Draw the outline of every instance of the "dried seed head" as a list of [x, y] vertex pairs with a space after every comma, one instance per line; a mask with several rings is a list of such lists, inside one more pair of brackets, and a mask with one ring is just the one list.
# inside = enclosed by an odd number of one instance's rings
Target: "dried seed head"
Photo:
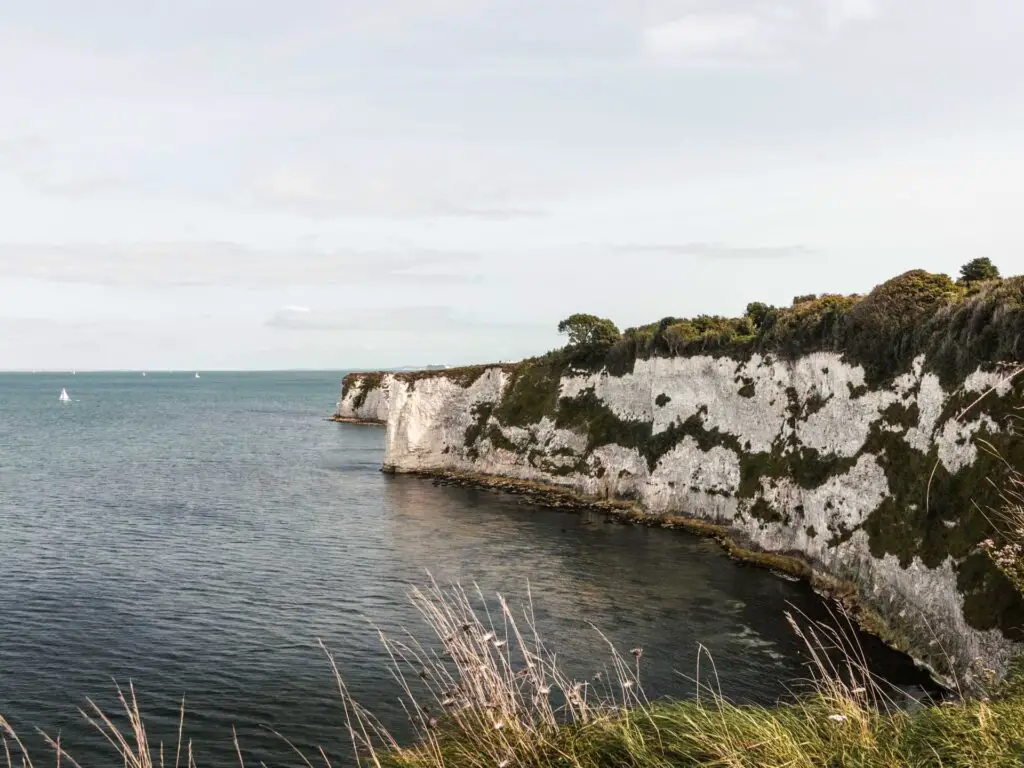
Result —
[[642, 656], [643, 651], [641, 647], [637, 647], [630, 650], [631, 654], [638, 659]]
[[500, 648], [506, 645], [507, 641], [503, 640], [495, 640], [493, 645], [497, 648]]

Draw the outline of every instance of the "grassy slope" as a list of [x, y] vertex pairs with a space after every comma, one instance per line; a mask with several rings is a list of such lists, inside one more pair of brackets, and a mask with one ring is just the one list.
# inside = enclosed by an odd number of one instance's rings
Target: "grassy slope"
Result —
[[[883, 713], [845, 702], [812, 697], [791, 705], [768, 708], [732, 706], [720, 701], [702, 704], [694, 701], [663, 703], [578, 726], [564, 728], [519, 760], [509, 757], [509, 765], [591, 768], [647, 768], [657, 766], [748, 766], [752, 768], [892, 767], [983, 768], [1024, 764], [1024, 697], [1017, 695], [992, 701], [925, 707], [913, 713]], [[436, 752], [416, 751], [388, 755], [383, 764], [421, 768], [497, 765], [477, 742], [456, 735], [442, 743], [439, 763]]]
[[[634, 768], [709, 766], [869, 768], [897, 766], [984, 767], [1024, 765], [1024, 681], [1016, 673], [984, 699], [924, 703], [912, 711], [896, 706], [881, 683], [870, 675], [850, 634], [823, 624], [804, 626], [787, 617], [808, 648], [812, 691], [775, 707], [735, 706], [698, 675], [700, 695], [696, 700], [648, 702], [639, 687], [641, 648], [624, 658], [612, 649], [603, 681], [583, 690], [578, 681], [564, 678], [539, 639], [531, 619], [533, 606], [522, 609], [526, 624], [521, 626], [503, 599], [493, 623], [472, 608], [470, 596], [456, 588], [446, 592], [434, 586], [432, 590], [413, 592], [414, 601], [444, 647], [441, 657], [398, 642], [390, 643], [396, 679], [403, 681], [408, 711], [428, 713], [412, 719], [420, 732], [418, 743], [404, 749], [382, 737], [379, 750], [360, 738], [361, 727], [351, 729], [369, 764], [425, 768], [499, 767]], [[557, 710], [551, 702], [559, 692], [564, 703]], [[348, 709], [362, 722], [352, 701]], [[435, 719], [429, 712], [446, 712]]]

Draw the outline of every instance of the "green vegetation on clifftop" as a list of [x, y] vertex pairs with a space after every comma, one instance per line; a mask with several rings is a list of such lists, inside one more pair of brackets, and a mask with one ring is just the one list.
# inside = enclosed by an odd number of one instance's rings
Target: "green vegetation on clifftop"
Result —
[[840, 352], [849, 363], [864, 366], [869, 385], [874, 386], [908, 370], [915, 356], [923, 353], [946, 387], [958, 382], [980, 364], [995, 360], [1017, 360], [1021, 358], [1020, 336], [1024, 331], [1024, 277], [958, 285], [947, 276], [914, 269], [882, 284], [865, 296], [825, 294], [815, 297], [800, 297], [787, 309], [756, 302], [749, 304], [744, 318], [705, 316], [688, 319], [666, 318], [650, 325], [628, 329], [597, 358], [590, 349], [579, 363], [593, 370], [603, 367], [616, 376], [632, 371], [635, 360], [653, 357], [702, 354], [745, 359], [755, 353], [791, 359], [817, 351]]

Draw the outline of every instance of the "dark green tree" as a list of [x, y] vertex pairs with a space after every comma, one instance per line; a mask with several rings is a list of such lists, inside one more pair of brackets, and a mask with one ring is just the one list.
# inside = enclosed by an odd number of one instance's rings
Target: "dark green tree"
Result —
[[772, 326], [776, 318], [778, 310], [773, 306], [760, 302], [752, 302], [747, 305], [745, 312], [745, 316], [751, 320], [755, 328], [759, 330]]
[[1000, 275], [998, 268], [992, 262], [988, 257], [980, 257], [974, 259], [963, 265], [960, 269], [960, 277], [958, 283], [965, 284], [981, 281], [999, 279]]
[[580, 347], [588, 346], [599, 347], [608, 347], [618, 341], [621, 336], [619, 329], [611, 320], [595, 316], [590, 314], [576, 313], [561, 321], [558, 325], [558, 332], [568, 334], [569, 346]]

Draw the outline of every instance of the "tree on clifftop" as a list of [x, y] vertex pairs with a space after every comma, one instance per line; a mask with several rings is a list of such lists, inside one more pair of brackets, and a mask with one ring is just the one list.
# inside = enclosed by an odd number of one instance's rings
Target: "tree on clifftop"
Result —
[[776, 322], [778, 314], [778, 309], [762, 302], [752, 302], [747, 305], [745, 312], [745, 316], [750, 318], [756, 329], [760, 330], [772, 327]]
[[561, 321], [558, 325], [558, 332], [568, 334], [569, 346], [580, 347], [588, 346], [599, 347], [605, 347], [610, 346], [620, 339], [621, 333], [617, 327], [611, 320], [588, 314], [576, 313]]
[[972, 260], [961, 267], [960, 274], [959, 283], [964, 284], [987, 280], [1000, 279], [1000, 274], [998, 269], [988, 257], [980, 257]]

